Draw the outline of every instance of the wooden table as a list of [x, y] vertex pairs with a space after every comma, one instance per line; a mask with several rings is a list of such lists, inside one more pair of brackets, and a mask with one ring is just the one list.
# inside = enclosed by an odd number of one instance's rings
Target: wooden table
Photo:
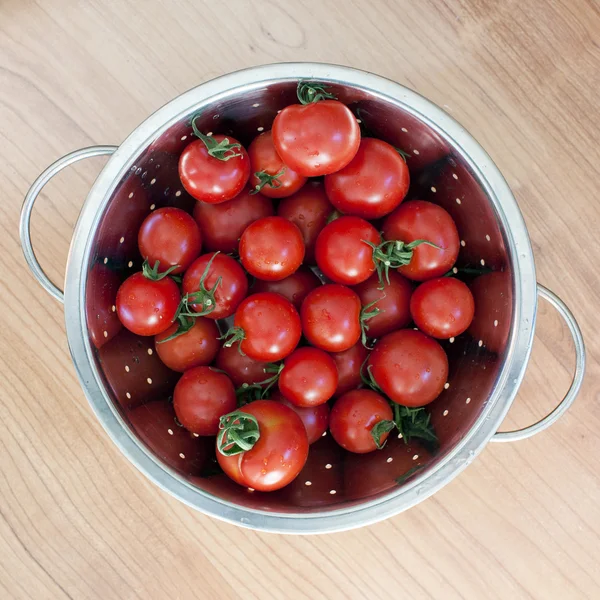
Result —
[[[598, 224], [600, 212], [597, 185], [600, 174], [600, 8], [593, 0], [462, 1], [457, 0], [344, 2], [328, 0], [196, 2], [2, 0], [0, 6], [0, 242], [5, 269], [0, 285], [0, 403], [2, 414], [0, 465], [0, 598], [312, 598], [572, 598], [600, 598], [600, 459], [598, 391], [600, 387], [597, 303], [600, 299]], [[589, 368], [582, 394], [570, 412], [549, 431], [526, 442], [489, 446], [467, 471], [431, 499], [392, 520], [357, 531], [318, 537], [284, 537], [246, 531], [202, 516], [155, 488], [120, 454], [96, 421], [78, 384], [67, 349], [62, 306], [50, 299], [27, 272], [18, 241], [18, 214], [23, 195], [37, 174], [56, 158], [75, 148], [100, 143], [117, 144], [147, 115], [188, 88], [217, 75], [254, 64], [301, 60], [328, 61], [373, 71], [410, 86], [445, 108], [487, 148], [513, 188], [526, 219], [535, 251], [539, 280], [557, 292], [573, 307], [587, 337]], [[525, 382], [505, 426], [526, 425], [550, 411], [568, 387], [574, 360], [568, 336], [555, 314], [541, 304], [537, 339]], [[72, 169], [47, 187], [34, 218], [34, 241], [52, 278], [61, 282], [72, 228], [82, 201], [102, 163], [99, 158]]]

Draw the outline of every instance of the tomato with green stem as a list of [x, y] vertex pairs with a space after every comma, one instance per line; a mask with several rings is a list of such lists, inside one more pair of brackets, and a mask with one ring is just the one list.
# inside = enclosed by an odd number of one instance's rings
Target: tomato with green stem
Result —
[[274, 210], [271, 200], [260, 194], [251, 194], [249, 189], [245, 188], [234, 199], [217, 204], [210, 204], [202, 202], [196, 202], [193, 212], [193, 216], [201, 230], [205, 251], [219, 251], [225, 253], [237, 253], [240, 237], [248, 225], [261, 218], [274, 215]]
[[361, 342], [357, 342], [355, 345], [345, 351], [333, 353], [331, 355], [336, 365], [338, 373], [338, 384], [334, 396], [338, 397], [361, 386], [362, 381], [360, 371], [363, 364], [366, 361], [368, 354], [366, 347]]
[[248, 153], [251, 165], [250, 186], [253, 194], [259, 192], [269, 198], [283, 198], [291, 195], [298, 191], [306, 182], [306, 178], [285, 165], [277, 153], [272, 140], [272, 135], [270, 130], [262, 133], [254, 139], [248, 148]]
[[340, 170], [325, 177], [325, 187], [329, 200], [337, 210], [344, 214], [351, 215], [371, 220], [383, 217], [399, 206], [408, 192], [410, 181], [409, 170], [405, 161], [396, 149], [386, 142], [372, 138], [363, 138], [356, 154], [350, 163]]
[[324, 403], [317, 406], [300, 407], [289, 401], [279, 390], [270, 395], [270, 400], [280, 402], [291, 408], [301, 419], [306, 430], [309, 444], [312, 444], [319, 440], [328, 429], [330, 408], [328, 404]]
[[281, 360], [293, 352], [298, 344], [302, 333], [300, 318], [292, 303], [279, 294], [265, 292], [251, 295], [240, 304], [235, 314], [233, 326], [224, 337], [226, 346], [239, 345], [239, 351], [257, 361], [274, 362]]
[[256, 280], [252, 288], [253, 293], [266, 292], [270, 292], [277, 293], [283, 296], [293, 304], [297, 310], [299, 309], [303, 301], [310, 291], [320, 286], [321, 282], [317, 276], [309, 269], [305, 267], [300, 267], [297, 271], [282, 280], [274, 281]]
[[269, 400], [258, 400], [222, 417], [220, 423], [220, 430], [216, 440], [218, 462], [225, 473], [238, 484], [263, 492], [275, 491], [287, 485], [297, 477], [307, 460], [309, 448], [307, 433], [301, 418], [289, 407], [282, 403]]
[[140, 253], [150, 264], [154, 264], [159, 260], [160, 270], [172, 269], [171, 274], [178, 274], [184, 272], [200, 253], [202, 244], [202, 236], [197, 224], [191, 216], [183, 210], [173, 207], [165, 207], [153, 211], [143, 222], [138, 233], [138, 244]]
[[187, 192], [197, 200], [213, 204], [230, 200], [242, 191], [247, 183], [250, 176], [250, 161], [245, 150], [239, 142], [230, 136], [216, 135], [207, 136], [196, 127], [196, 116], [192, 121], [193, 132], [199, 139], [192, 142], [183, 150], [179, 160], [179, 175], [182, 183]]
[[129, 331], [141, 336], [152, 336], [161, 333], [171, 325], [176, 317], [181, 296], [177, 284], [168, 276], [171, 270], [159, 273], [159, 262], [155, 263], [152, 269], [146, 260], [141, 272], [136, 273], [127, 278], [119, 287], [116, 298], [116, 311], [120, 321]]
[[360, 129], [355, 117], [349, 109], [326, 90], [325, 86], [314, 83], [298, 82], [297, 94], [300, 104], [289, 105], [277, 115], [272, 125], [272, 139], [278, 154], [286, 165], [301, 175], [308, 177], [314, 177], [335, 172], [346, 166], [356, 154], [360, 141]]
[[206, 366], [199, 366], [186, 371], [179, 380], [175, 387], [173, 394], [173, 405], [178, 420], [187, 430], [202, 436], [212, 436], [218, 434], [220, 418], [237, 407], [237, 402], [234, 385], [226, 375]]

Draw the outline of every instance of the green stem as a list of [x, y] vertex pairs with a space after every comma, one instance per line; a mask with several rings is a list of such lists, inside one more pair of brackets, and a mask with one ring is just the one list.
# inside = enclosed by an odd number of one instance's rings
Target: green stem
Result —
[[231, 347], [234, 343], [238, 343], [238, 349], [241, 355], [246, 356], [241, 347], [241, 343], [245, 338], [245, 331], [240, 327], [232, 327], [222, 336], [218, 339], [224, 339], [225, 341], [223, 345], [226, 347]]
[[159, 272], [160, 264], [159, 260], [155, 261], [153, 268], [151, 267], [147, 259], [143, 261], [142, 271], [143, 275], [148, 279], [154, 281], [159, 281], [163, 279], [179, 267], [179, 265], [177, 265], [170, 267], [164, 272]]
[[192, 120], [191, 124], [194, 133], [204, 144], [207, 149], [209, 156], [221, 161], [227, 161], [233, 158], [243, 156], [241, 152], [237, 152], [235, 151], [243, 149], [240, 143], [230, 143], [228, 138], [225, 138], [218, 143], [213, 137], [204, 134], [197, 128], [196, 121], [201, 115], [196, 115]]
[[217, 448], [220, 453], [226, 456], [233, 456], [251, 450], [260, 438], [260, 430], [258, 422], [254, 416], [244, 412], [237, 410], [220, 417], [219, 426], [219, 432], [217, 436]]
[[318, 102], [322, 100], [329, 99], [337, 100], [337, 97], [327, 91], [327, 86], [315, 83], [307, 83], [299, 80], [297, 88], [297, 96], [300, 103], [304, 105]]
[[180, 314], [177, 318], [178, 326], [177, 330], [172, 334], [164, 339], [157, 342], [161, 344], [167, 342], [187, 333], [193, 326], [195, 322], [195, 318], [183, 315]]
[[[182, 317], [189, 317], [194, 318], [207, 315], [214, 311], [216, 307], [216, 302], [215, 293], [222, 281], [222, 277], [219, 276], [214, 286], [208, 290], [206, 287], [206, 280], [213, 262], [219, 253], [217, 250], [213, 255], [208, 262], [202, 275], [199, 282], [199, 290], [184, 295], [181, 300], [176, 314], [176, 318]], [[193, 305], [198, 305], [202, 307], [199, 311], [193, 309]]]
[[367, 321], [382, 312], [378, 307], [373, 308], [374, 305], [385, 297], [385, 295], [381, 297], [366, 305], [361, 309], [360, 316], [361, 336], [361, 340], [363, 345], [368, 348], [367, 337], [367, 332], [369, 328]]
[[281, 187], [282, 183], [279, 178], [285, 173], [287, 167], [283, 167], [283, 169], [278, 173], [274, 175], [269, 174], [264, 170], [254, 173], [255, 177], [257, 177], [259, 181], [254, 187], [250, 194], [254, 194], [259, 193], [261, 189], [267, 185], [273, 189], [277, 189]]

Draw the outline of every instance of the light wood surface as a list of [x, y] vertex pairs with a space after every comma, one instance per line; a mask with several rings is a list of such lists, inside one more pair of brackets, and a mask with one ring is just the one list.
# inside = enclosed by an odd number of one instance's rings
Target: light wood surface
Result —
[[[469, 598], [600, 598], [600, 429], [597, 307], [600, 300], [597, 184], [600, 177], [600, 7], [594, 0], [419, 1], [260, 0], [222, 2], [4, 0], [0, 1], [0, 246], [5, 267], [0, 281], [0, 598], [72, 599], [155, 598]], [[117, 144], [150, 113], [185, 90], [214, 76], [254, 64], [300, 60], [334, 62], [373, 71], [412, 87], [445, 108], [484, 145], [509, 181], [524, 213], [534, 247], [539, 280], [557, 292], [574, 309], [586, 336], [590, 362], [584, 390], [571, 411], [547, 432], [525, 443], [491, 445], [464, 473], [436, 495], [405, 514], [363, 530], [318, 537], [285, 537], [252, 532], [214, 521], [184, 506], [148, 482], [118, 451], [96, 421], [77, 382], [67, 346], [61, 305], [48, 298], [27, 271], [18, 242], [18, 212], [29, 183], [52, 161], [71, 150], [91, 144]], [[574, 359], [565, 326], [542, 304], [533, 356], [520, 394], [504, 427], [528, 424], [550, 411], [569, 385]], [[71, 233], [81, 202], [103, 162], [98, 158], [63, 173], [43, 194], [34, 218], [34, 242], [52, 278], [61, 282]]]

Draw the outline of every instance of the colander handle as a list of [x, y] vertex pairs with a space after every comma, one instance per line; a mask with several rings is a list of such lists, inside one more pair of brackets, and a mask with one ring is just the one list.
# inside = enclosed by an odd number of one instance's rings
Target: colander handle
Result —
[[537, 283], [538, 296], [549, 302], [559, 313], [566, 323], [574, 341], [576, 356], [575, 372], [569, 389], [563, 399], [553, 411], [537, 422], [527, 427], [518, 430], [502, 432], [497, 432], [490, 440], [494, 442], [511, 442], [526, 439], [548, 428], [566, 412], [573, 403], [582, 385], [585, 369], [586, 355], [584, 343], [580, 328], [573, 314], [561, 299], [551, 291]]
[[45, 290], [58, 301], [64, 303], [64, 292], [50, 280], [38, 261], [32, 246], [31, 235], [31, 216], [34, 204], [45, 185], [57, 174], [65, 168], [83, 159], [105, 155], [111, 155], [117, 150], [117, 146], [93, 146], [74, 151], [60, 158], [41, 173], [31, 186], [25, 197], [20, 214], [20, 236], [22, 249], [27, 263], [33, 275]]

